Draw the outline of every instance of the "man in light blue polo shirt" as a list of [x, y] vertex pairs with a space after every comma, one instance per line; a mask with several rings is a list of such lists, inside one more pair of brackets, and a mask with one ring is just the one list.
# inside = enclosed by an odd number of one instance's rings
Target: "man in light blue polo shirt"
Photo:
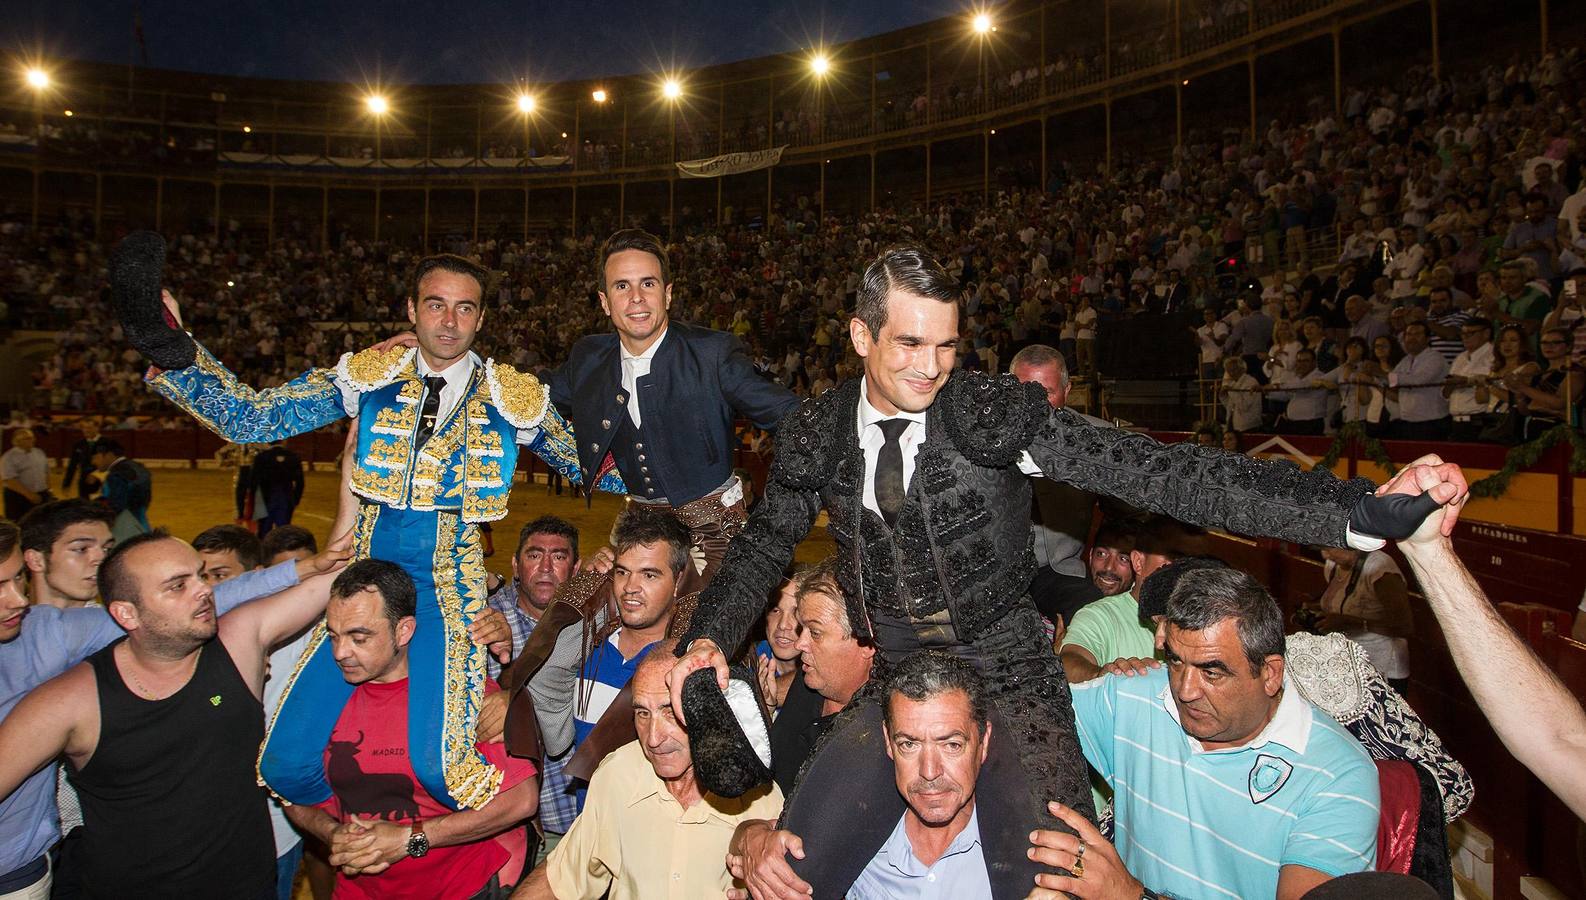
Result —
[[1168, 599], [1164, 646], [1165, 668], [1131, 678], [1111, 675], [1074, 687], [1075, 713], [1084, 756], [1114, 789], [1115, 851], [1090, 828], [1078, 836], [1038, 831], [1035, 841], [1037, 860], [1074, 871], [1074, 876], [1041, 876], [1042, 889], [1093, 896], [1100, 880], [1185, 897], [1297, 898], [1324, 880], [1375, 867], [1379, 801], [1376, 768], [1362, 747], [1345, 729], [1290, 688], [1284, 677], [1282, 614], [1258, 581], [1233, 569], [1208, 569], [1184, 573]]
[[921, 650], [900, 663], [889, 678], [883, 710], [883, 731], [888, 755], [893, 761], [897, 787], [907, 806], [885, 844], [866, 866], [848, 892], [848, 900], [891, 900], [905, 897], [923, 900], [991, 900], [991, 888], [981, 841], [975, 801], [976, 784], [992, 738], [985, 689], [977, 672], [967, 663], [946, 653]]

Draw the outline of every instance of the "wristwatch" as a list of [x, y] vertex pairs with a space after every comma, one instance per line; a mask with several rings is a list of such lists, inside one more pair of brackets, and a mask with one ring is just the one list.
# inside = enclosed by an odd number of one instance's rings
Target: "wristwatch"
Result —
[[411, 832], [406, 845], [406, 852], [409, 857], [416, 858], [422, 858], [431, 850], [430, 840], [423, 830], [422, 821], [414, 820], [411, 826]]

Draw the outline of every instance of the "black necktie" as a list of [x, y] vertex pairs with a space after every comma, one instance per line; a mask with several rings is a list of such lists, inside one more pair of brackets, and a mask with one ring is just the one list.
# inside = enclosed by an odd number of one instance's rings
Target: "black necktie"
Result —
[[445, 386], [445, 379], [440, 376], [423, 376], [426, 392], [421, 408], [414, 446], [415, 450], [423, 447], [435, 431], [440, 408], [441, 394]]
[[878, 508], [889, 527], [894, 525], [904, 501], [905, 490], [900, 437], [910, 424], [910, 419], [892, 418], [877, 423], [885, 438], [885, 442], [878, 454], [874, 478], [874, 492]]

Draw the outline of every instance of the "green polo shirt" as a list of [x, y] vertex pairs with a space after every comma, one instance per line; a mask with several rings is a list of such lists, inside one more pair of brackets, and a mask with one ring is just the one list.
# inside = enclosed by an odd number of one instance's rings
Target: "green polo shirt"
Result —
[[1155, 627], [1140, 620], [1138, 603], [1131, 593], [1126, 592], [1100, 599], [1085, 606], [1076, 613], [1064, 639], [1063, 647], [1078, 646], [1090, 652], [1100, 667], [1120, 658], [1153, 658], [1155, 654]]

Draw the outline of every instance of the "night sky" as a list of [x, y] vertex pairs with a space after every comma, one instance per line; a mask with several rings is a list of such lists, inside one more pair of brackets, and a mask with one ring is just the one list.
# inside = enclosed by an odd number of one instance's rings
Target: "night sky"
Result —
[[0, 47], [13, 54], [121, 62], [144, 61], [133, 35], [136, 9], [149, 66], [244, 76], [350, 82], [419, 83], [513, 83], [520, 79], [547, 81], [681, 69], [807, 48], [821, 41], [836, 43], [962, 12], [966, 4], [947, 0], [607, 0], [603, 2], [420, 2], [416, 0], [216, 0], [208, 3], [113, 0], [5, 0], [6, 13], [0, 17]]

